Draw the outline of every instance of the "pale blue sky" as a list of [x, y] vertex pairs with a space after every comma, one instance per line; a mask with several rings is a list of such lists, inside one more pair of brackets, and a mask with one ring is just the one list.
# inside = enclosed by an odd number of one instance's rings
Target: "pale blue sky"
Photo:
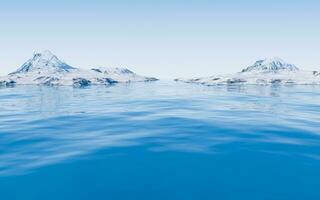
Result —
[[34, 51], [50, 50], [69, 64], [76, 67], [89, 68], [99, 66], [112, 66], [127, 67], [140, 74], [156, 76], [162, 78], [201, 76], [239, 71], [246, 66], [261, 58], [277, 56], [302, 68], [320, 70], [320, 2], [313, 0], [296, 1], [292, 0], [272, 0], [264, 1], [242, 0], [163, 0], [159, 1], [145, 0], [116, 0], [112, 1], [104, 0], [72, 0], [68, 1], [62, 0], [49, 1], [31, 0], [26, 1], [12, 0], [1, 0], [0, 5], [0, 74], [3, 75], [13, 71], [31, 57]]

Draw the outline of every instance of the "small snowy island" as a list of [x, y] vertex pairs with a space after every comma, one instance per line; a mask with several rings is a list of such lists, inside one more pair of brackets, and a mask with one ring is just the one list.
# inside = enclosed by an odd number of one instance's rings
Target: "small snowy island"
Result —
[[147, 82], [159, 80], [152, 77], [146, 77], [138, 75], [126, 68], [102, 68], [82, 69], [73, 67], [59, 60], [57, 56], [53, 55], [50, 51], [45, 51], [41, 53], [35, 53], [33, 57], [25, 63], [16, 71], [6, 76], [0, 78], [0, 86], [29, 85], [46, 85], [50, 86], [57, 85], [62, 85], [78, 87], [93, 85], [109, 85], [118, 83], [141, 82]]
[[187, 79], [175, 79], [175, 81], [180, 81], [188, 83], [194, 83], [201, 84], [209, 86], [218, 85], [244, 85], [248, 84], [257, 85], [271, 85], [275, 84], [282, 85], [320, 85], [320, 71], [309, 71], [301, 70], [293, 64], [286, 63], [286, 62], [279, 58], [273, 58], [271, 59], [267, 59], [256, 61], [253, 65], [248, 67], [244, 69], [240, 72], [233, 74], [219, 75], [207, 77]]

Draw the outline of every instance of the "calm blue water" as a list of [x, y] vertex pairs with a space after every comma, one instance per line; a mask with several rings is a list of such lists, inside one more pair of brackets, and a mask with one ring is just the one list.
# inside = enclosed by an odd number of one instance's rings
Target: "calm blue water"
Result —
[[21, 86], [13, 88], [0, 88], [0, 200], [11, 200], [104, 199], [170, 200], [221, 199], [255, 199], [281, 200], [306, 199], [320, 199], [320, 86], [270, 87], [256, 86], [234, 87], [210, 87], [170, 82], [158, 82], [104, 87], [100, 86], [86, 88]]

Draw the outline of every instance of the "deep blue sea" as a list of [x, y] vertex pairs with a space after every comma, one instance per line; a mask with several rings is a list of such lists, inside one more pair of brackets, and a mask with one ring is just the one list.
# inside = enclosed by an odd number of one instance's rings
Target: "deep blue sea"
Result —
[[221, 86], [209, 87], [198, 85], [170, 82], [117, 84], [111, 87], [95, 86], [83, 88], [60, 87], [22, 86], [10, 88], [0, 88], [0, 200], [7, 200], [124, 200], [128, 199], [141, 200], [293, 200], [320, 200], [320, 86]]

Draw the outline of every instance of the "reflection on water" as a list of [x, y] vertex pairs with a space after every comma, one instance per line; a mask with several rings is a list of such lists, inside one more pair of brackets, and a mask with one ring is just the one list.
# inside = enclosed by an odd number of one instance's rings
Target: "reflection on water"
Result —
[[[98, 153], [109, 149], [142, 148], [141, 157], [143, 153], [155, 155], [167, 152], [178, 152], [185, 155], [202, 154], [211, 158], [220, 155], [235, 155], [239, 157], [246, 155], [253, 155], [258, 153], [260, 158], [269, 155], [277, 155], [302, 159], [310, 165], [320, 161], [320, 125], [320, 88], [316, 86], [271, 87], [257, 86], [224, 86], [208, 87], [179, 83], [158, 82], [145, 84], [119, 85], [112, 87], [90, 87], [86, 88], [25, 86], [0, 89], [0, 176], [17, 176], [35, 173], [42, 167], [67, 163], [77, 163], [81, 159], [102, 158], [106, 155]], [[161, 160], [160, 165], [170, 160]], [[217, 164], [211, 163], [213, 167]]]

